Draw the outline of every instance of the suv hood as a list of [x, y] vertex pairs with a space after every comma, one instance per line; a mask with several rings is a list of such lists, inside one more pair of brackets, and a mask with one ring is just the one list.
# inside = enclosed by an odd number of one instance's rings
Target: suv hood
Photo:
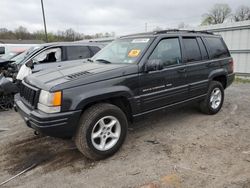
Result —
[[129, 66], [136, 66], [138, 65], [118, 64], [113, 64], [93, 63], [83, 63], [74, 67], [68, 66], [51, 70], [42, 71], [31, 75], [25, 78], [24, 81], [29, 84], [42, 89], [48, 90], [52, 90], [63, 89], [80, 85], [87, 84], [98, 81], [120, 76], [126, 74], [126, 70], [122, 68]]

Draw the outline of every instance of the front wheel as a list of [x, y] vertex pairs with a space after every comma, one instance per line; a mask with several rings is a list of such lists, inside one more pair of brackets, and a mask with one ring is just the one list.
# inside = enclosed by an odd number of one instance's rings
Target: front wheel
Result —
[[122, 110], [116, 106], [111, 104], [105, 103], [101, 103], [92, 106], [85, 111], [82, 116], [80, 120], [80, 124], [76, 133], [75, 140], [76, 145], [80, 152], [81, 152], [87, 157], [91, 159], [98, 160], [106, 158], [114, 154], [120, 148], [124, 141], [126, 137], [128, 124], [126, 116]]
[[200, 103], [200, 107], [201, 111], [207, 114], [215, 114], [219, 112], [223, 104], [224, 100], [224, 89], [221, 83], [217, 81], [211, 81], [206, 98]]

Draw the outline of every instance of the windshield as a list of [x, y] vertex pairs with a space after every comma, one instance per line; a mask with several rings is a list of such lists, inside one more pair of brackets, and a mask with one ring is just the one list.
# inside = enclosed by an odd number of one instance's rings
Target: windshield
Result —
[[131, 38], [129, 39], [119, 39], [111, 43], [104, 48], [91, 59], [94, 61], [101, 61], [105, 63], [133, 63], [137, 62], [137, 61], [147, 46], [151, 43], [152, 39], [153, 38]]
[[10, 59], [18, 54], [17, 52], [9, 52], [9, 53], [2, 56], [1, 55], [1, 59], [10, 60]]
[[32, 47], [22, 53], [11, 59], [16, 62], [13, 63], [18, 64], [19, 64], [25, 59], [32, 53], [36, 50], [40, 48], [41, 47]]

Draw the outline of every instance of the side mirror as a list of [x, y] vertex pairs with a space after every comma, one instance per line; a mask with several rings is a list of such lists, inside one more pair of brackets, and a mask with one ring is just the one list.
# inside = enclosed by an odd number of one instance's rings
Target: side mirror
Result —
[[1, 46], [0, 49], [0, 55], [5, 54], [5, 47]]
[[146, 72], [161, 70], [163, 69], [163, 64], [162, 60], [158, 59], [151, 59], [153, 60], [149, 60], [146, 62], [145, 71]]
[[34, 68], [34, 64], [33, 60], [29, 60], [25, 65], [30, 68], [33, 69]]

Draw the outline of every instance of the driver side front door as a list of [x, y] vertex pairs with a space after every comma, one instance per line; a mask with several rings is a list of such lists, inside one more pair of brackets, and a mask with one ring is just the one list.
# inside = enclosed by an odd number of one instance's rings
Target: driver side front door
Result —
[[34, 66], [32, 70], [33, 73], [41, 71], [47, 69], [55, 68], [60, 67], [61, 63], [61, 58], [62, 60], [61, 53], [61, 48], [57, 47], [55, 48], [53, 48], [47, 49], [42, 52], [34, 57], [33, 58]]
[[180, 44], [179, 37], [174, 37], [170, 38], [161, 39], [150, 56], [148, 60], [155, 60], [163, 62], [163, 69], [154, 71], [146, 72], [142, 73], [140, 77], [140, 96], [143, 112], [163, 108], [167, 106], [184, 100], [188, 98], [188, 87], [186, 77], [186, 65], [182, 61], [181, 49]]

